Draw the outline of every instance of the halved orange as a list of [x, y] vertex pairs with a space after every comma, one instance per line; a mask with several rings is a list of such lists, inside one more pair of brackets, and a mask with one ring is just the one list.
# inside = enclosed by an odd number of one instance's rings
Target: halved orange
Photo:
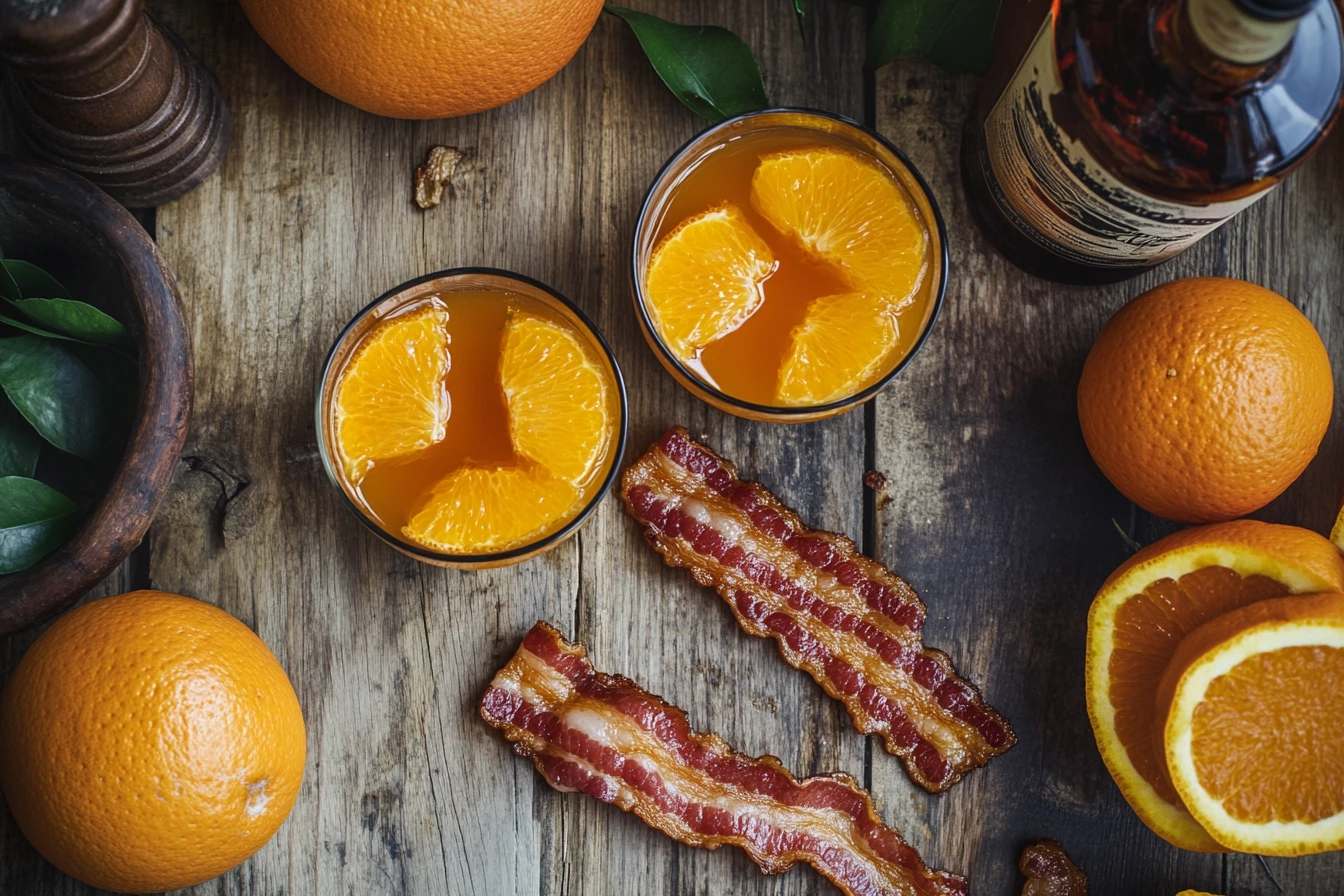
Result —
[[415, 513], [402, 531], [411, 541], [434, 550], [451, 554], [476, 554], [506, 550], [536, 540], [561, 523], [575, 504], [578, 494], [574, 486], [541, 470], [463, 468], [454, 472], [435, 485], [422, 508]]
[[755, 233], [740, 210], [732, 204], [723, 204], [686, 220], [658, 244], [649, 261], [645, 282], [646, 308], [655, 330], [672, 352], [684, 361], [694, 360], [701, 348], [735, 330], [758, 309], [763, 299], [761, 284], [775, 270], [775, 260], [769, 246]]
[[336, 388], [332, 411], [336, 451], [351, 482], [356, 484], [374, 462], [405, 455], [428, 447], [445, 438], [450, 406], [444, 380], [450, 365], [447, 311], [433, 305], [395, 317], [379, 325], [366, 337], [344, 369]]
[[501, 382], [508, 408], [510, 433], [515, 450], [573, 485], [583, 484], [606, 453], [611, 427], [607, 378], [573, 332], [559, 324], [533, 315], [514, 313], [506, 327], [500, 365]]
[[837, 267], [855, 290], [875, 293], [885, 298], [897, 310], [911, 303], [929, 266], [927, 229], [910, 197], [892, 175], [874, 162], [842, 149], [820, 148], [782, 152], [764, 156], [752, 177], [751, 205], [782, 233], [796, 238], [806, 249]]
[[1086, 660], [1086, 690], [1089, 715], [1102, 758], [1130, 805], [1150, 828], [1176, 846], [1197, 851], [1219, 851], [1223, 849], [1185, 808], [1168, 775], [1165, 761], [1154, 744], [1161, 725], [1155, 706], [1158, 684], [1181, 639], [1206, 621], [1250, 603], [1291, 594], [1344, 590], [1344, 555], [1319, 534], [1297, 527], [1242, 520], [1179, 531], [1139, 552], [1108, 578], [1094, 599], [1089, 615]]
[[1229, 612], [1194, 630], [1181, 642], [1158, 688], [1158, 719], [1164, 719], [1165, 758], [1175, 788], [1194, 818], [1225, 848], [1280, 857], [1303, 855], [1344, 848], [1344, 594], [1320, 594], [1267, 600]]
[[853, 395], [869, 382], [888, 359], [899, 338], [898, 324], [889, 304], [882, 296], [872, 293], [848, 293], [815, 299], [809, 305], [804, 320], [792, 332], [790, 350], [780, 370], [777, 397], [782, 404], [803, 406], [823, 404]]

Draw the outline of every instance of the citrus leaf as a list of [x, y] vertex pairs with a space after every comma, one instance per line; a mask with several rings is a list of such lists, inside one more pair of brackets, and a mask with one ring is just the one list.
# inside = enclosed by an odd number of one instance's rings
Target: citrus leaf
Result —
[[29, 298], [12, 302], [23, 314], [45, 327], [67, 336], [103, 345], [125, 345], [128, 341], [127, 331], [121, 323], [92, 305], [75, 300], [55, 298]]
[[111, 443], [105, 396], [100, 382], [88, 368], [62, 346], [41, 337], [31, 335], [0, 339], [0, 386], [22, 415], [41, 436], [57, 448], [90, 461], [96, 461], [114, 447]]
[[28, 262], [11, 259], [4, 259], [0, 262], [18, 289], [21, 298], [36, 298], [41, 297], [70, 299], [71, 297], [67, 289], [57, 280], [41, 268]]
[[624, 20], [634, 33], [655, 71], [678, 99], [694, 112], [711, 120], [720, 121], [769, 105], [758, 64], [749, 47], [734, 33], [718, 26], [688, 26], [672, 23], [658, 17], [607, 4], [603, 10]]
[[806, 46], [806, 13], [805, 4], [806, 0], [793, 0], [793, 4], [800, 33], [804, 46]]
[[30, 567], [65, 541], [79, 520], [80, 507], [58, 491], [34, 479], [18, 476], [0, 477], [0, 574], [12, 573]]
[[40, 452], [42, 439], [6, 398], [0, 395], [0, 476], [30, 476], [34, 473]]
[[[0, 314], [0, 324], [13, 327], [41, 337], [60, 340], [75, 341], [72, 337], [66, 336], [56, 332], [44, 329], [33, 324], [8, 315]], [[9, 302], [8, 305], [13, 306], [14, 302]]]
[[990, 59], [994, 26], [1000, 0], [882, 0], [869, 33], [867, 51], [867, 65], [876, 68], [900, 57], [921, 56], [949, 73], [983, 73]]
[[0, 298], [6, 299], [11, 301], [16, 300], [22, 297], [18, 285], [10, 275], [0, 259]]

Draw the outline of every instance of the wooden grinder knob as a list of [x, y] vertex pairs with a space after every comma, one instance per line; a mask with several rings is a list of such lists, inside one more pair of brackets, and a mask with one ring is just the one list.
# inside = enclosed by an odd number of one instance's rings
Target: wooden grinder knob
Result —
[[130, 207], [145, 207], [165, 203], [195, 188], [217, 168], [228, 145], [229, 115], [216, 81], [175, 36], [147, 17], [142, 0], [0, 0], [0, 60], [8, 65], [4, 91], [11, 102], [17, 131], [33, 153], [84, 176]]

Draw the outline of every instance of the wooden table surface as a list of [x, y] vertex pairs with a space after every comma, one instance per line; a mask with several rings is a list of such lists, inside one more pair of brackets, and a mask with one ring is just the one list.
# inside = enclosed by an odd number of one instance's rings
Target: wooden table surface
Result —
[[[628, 272], [634, 223], [643, 193], [667, 156], [705, 125], [665, 91], [622, 22], [605, 15], [571, 64], [539, 90], [499, 110], [456, 120], [405, 122], [372, 117], [326, 96], [299, 79], [258, 39], [234, 3], [163, 0], [150, 5], [219, 75], [233, 115], [233, 144], [219, 174], [150, 218], [183, 292], [196, 349], [197, 403], [186, 455], [148, 544], [101, 592], [149, 584], [214, 602], [254, 627], [288, 669], [306, 713], [309, 754], [304, 786], [288, 823], [252, 860], [192, 894], [649, 894], [803, 894], [833, 892], [810, 868], [764, 878], [740, 850], [701, 851], [676, 844], [613, 807], [553, 790], [475, 714], [482, 688], [538, 617], [589, 646], [599, 668], [628, 675], [686, 710], [692, 722], [751, 754], [771, 752], [800, 774], [846, 770], [872, 789], [880, 812], [933, 864], [966, 874], [976, 895], [1017, 894], [1016, 856], [1029, 838], [1058, 837], [1091, 876], [1094, 896], [1170, 896], [1186, 886], [1222, 894], [1269, 896], [1278, 890], [1256, 857], [1182, 853], [1151, 834], [1128, 808], [1099, 760], [1082, 695], [1085, 618], [1094, 589], [1129, 553], [1117, 526], [1144, 544], [1174, 529], [1126, 503], [1090, 461], [1077, 424], [1074, 386], [1095, 332], [1127, 300], [1156, 283], [1197, 273], [1241, 276], [1289, 296], [1318, 326], [1344, 386], [1344, 139], [1337, 136], [1286, 185], [1179, 259], [1138, 280], [1107, 288], [1065, 288], [1028, 277], [996, 255], [971, 226], [957, 174], [957, 146], [976, 83], [912, 61], [864, 74], [865, 12], [845, 3], [815, 3], [805, 48], [783, 0], [639, 0], [638, 8], [684, 22], [725, 24], [755, 49], [773, 102], [830, 109], [872, 125], [907, 153], [931, 183], [949, 226], [952, 263], [946, 306], [925, 349], [894, 385], [867, 407], [821, 423], [787, 427], [739, 420], [696, 401], [663, 371], [637, 331]], [[630, 390], [632, 458], [672, 423], [685, 424], [815, 523], [847, 534], [910, 580], [930, 605], [926, 632], [1013, 722], [1021, 743], [940, 797], [920, 792], [876, 741], [857, 735], [840, 705], [779, 659], [774, 644], [742, 634], [719, 597], [661, 563], [612, 496], [578, 537], [538, 560], [494, 572], [449, 572], [416, 563], [380, 543], [342, 507], [317, 460], [312, 409], [323, 358], [340, 328], [377, 294], [411, 277], [464, 264], [504, 267], [548, 282], [588, 311], [613, 345]], [[1344, 388], [1319, 458], [1286, 494], [1257, 517], [1327, 529], [1344, 472]], [[4, 814], [0, 824], [0, 893], [40, 896], [89, 892], [42, 861]], [[471, 162], [441, 207], [424, 213], [411, 204], [411, 172], [435, 143], [467, 150]], [[1344, 858], [1268, 859], [1283, 893], [1326, 896], [1344, 891]], [[36, 633], [5, 640], [0, 658], [7, 674]], [[888, 476], [889, 498], [877, 502], [861, 483], [868, 468]]]

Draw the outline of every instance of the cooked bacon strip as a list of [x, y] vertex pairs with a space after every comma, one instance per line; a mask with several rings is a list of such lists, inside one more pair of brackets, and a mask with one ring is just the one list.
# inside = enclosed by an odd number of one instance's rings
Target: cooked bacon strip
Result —
[[595, 672], [582, 646], [571, 644], [546, 622], [537, 622], [512, 658], [495, 676], [481, 702], [481, 715], [489, 724], [502, 730], [518, 754], [531, 760], [551, 785], [561, 790], [582, 792], [636, 814], [647, 824], [686, 844], [711, 848], [729, 844], [743, 848], [765, 873], [783, 872], [798, 861], [806, 861], [850, 896], [966, 896], [965, 879], [948, 872], [930, 870], [897, 833], [880, 823], [868, 794], [847, 774], [820, 776], [798, 781], [772, 755], [753, 759], [734, 753], [719, 737], [692, 732], [682, 711], [643, 690], [626, 678]]
[[647, 527], [645, 537], [670, 565], [686, 567], [698, 583], [715, 588], [729, 604], [742, 627], [756, 637], [774, 637], [786, 662], [809, 673], [831, 696], [844, 702], [858, 731], [883, 735], [887, 750], [903, 760], [908, 776], [931, 792], [942, 791], [1016, 742], [1008, 723], [982, 701], [976, 687], [958, 677], [947, 655], [923, 645], [920, 633], [926, 610], [913, 588], [885, 567], [860, 553], [848, 538], [811, 529], [760, 484], [738, 480], [734, 466], [690, 439], [684, 428], [675, 427], [624, 473], [622, 492], [628, 511]]
[[1088, 896], [1088, 881], [1086, 876], [1068, 857], [1061, 844], [1053, 840], [1046, 839], [1030, 845], [1023, 851], [1019, 863], [1019, 870], [1028, 879], [1022, 890], [1022, 896]]

